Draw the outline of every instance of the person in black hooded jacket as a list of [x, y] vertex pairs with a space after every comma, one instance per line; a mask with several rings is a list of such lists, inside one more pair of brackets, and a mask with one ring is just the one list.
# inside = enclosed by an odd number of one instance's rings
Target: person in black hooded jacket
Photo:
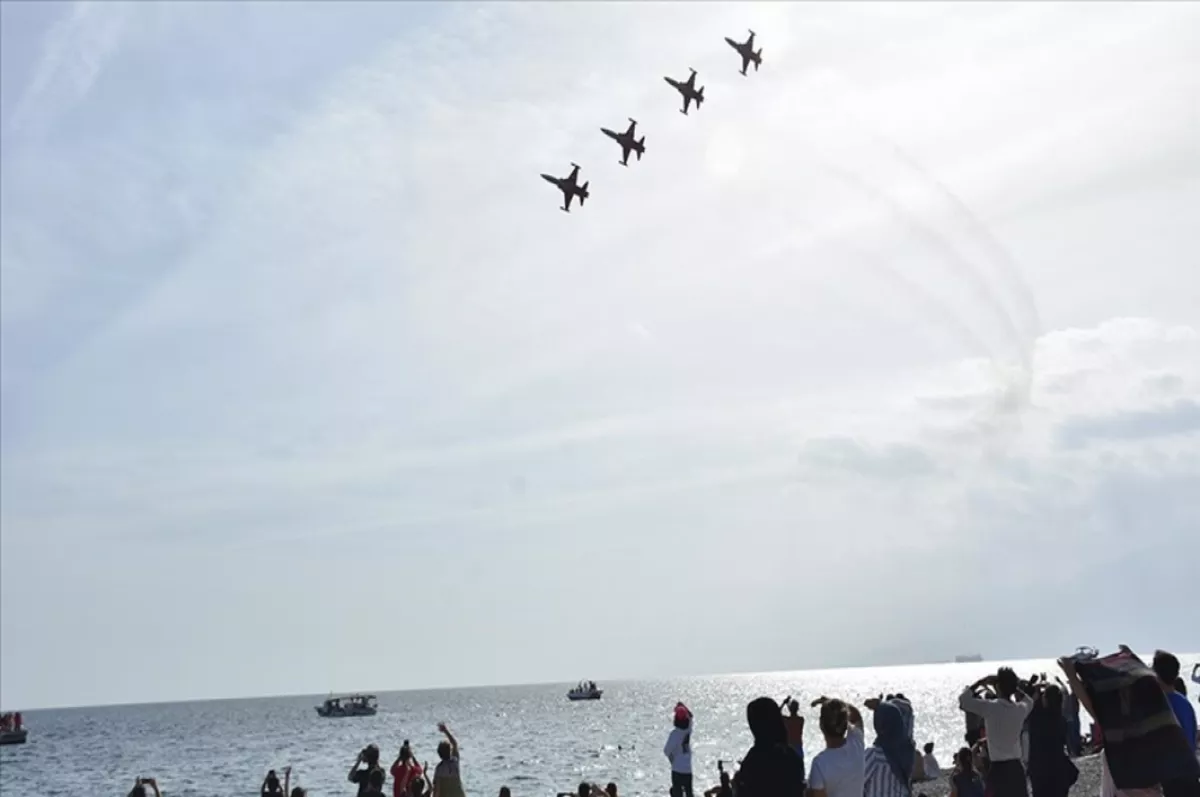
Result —
[[803, 797], [805, 790], [804, 765], [798, 754], [787, 743], [787, 732], [777, 703], [769, 697], [760, 697], [747, 705], [747, 720], [755, 742], [744, 758], [736, 777], [735, 793], [740, 797]]

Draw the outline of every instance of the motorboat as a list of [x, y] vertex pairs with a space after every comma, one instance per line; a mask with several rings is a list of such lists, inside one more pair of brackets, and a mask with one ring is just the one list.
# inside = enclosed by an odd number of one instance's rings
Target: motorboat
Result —
[[976, 653], [974, 654], [969, 654], [957, 655], [955, 658], [955, 663], [982, 663], [984, 660], [981, 654]]
[[315, 708], [319, 716], [330, 718], [352, 717], [359, 716], [374, 716], [378, 710], [375, 695], [354, 694], [327, 698], [322, 705]]
[[0, 745], [24, 744], [27, 740], [28, 730], [24, 728], [0, 731]]
[[602, 698], [603, 690], [599, 689], [594, 682], [586, 681], [579, 684], [568, 692], [568, 699], [572, 701], [598, 700]]

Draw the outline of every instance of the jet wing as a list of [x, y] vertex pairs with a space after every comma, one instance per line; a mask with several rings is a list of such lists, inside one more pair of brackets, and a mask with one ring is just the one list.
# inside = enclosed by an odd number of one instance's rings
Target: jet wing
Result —
[[628, 139], [621, 142], [623, 153], [623, 163], [627, 163], [632, 147], [631, 143]]
[[569, 211], [570, 206], [575, 192], [569, 190], [564, 189], [564, 210]]
[[751, 61], [751, 56], [749, 55], [749, 51], [742, 54], [743, 64], [742, 72], [746, 72]]
[[577, 176], [579, 172], [580, 167], [574, 166], [572, 171], [567, 179], [570, 185], [573, 186], [577, 185]]

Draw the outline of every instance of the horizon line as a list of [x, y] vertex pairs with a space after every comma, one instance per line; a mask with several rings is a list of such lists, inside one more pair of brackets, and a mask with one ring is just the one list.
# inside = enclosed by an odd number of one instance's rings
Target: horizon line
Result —
[[[571, 681], [550, 680], [503, 683], [485, 683], [462, 685], [440, 685], [393, 689], [366, 688], [357, 690], [337, 690], [325, 692], [306, 692], [279, 694], [180, 698], [163, 700], [42, 706], [18, 710], [22, 713], [155, 706], [189, 703], [207, 703], [311, 697], [319, 698], [323, 695], [373, 694], [377, 695], [422, 692], [438, 692], [543, 686], [571, 685]], [[982, 664], [1043, 660], [1044, 656], [985, 659], [978, 662], [926, 661], [876, 665], [854, 664], [792, 669], [774, 669], [731, 672], [688, 673], [663, 676], [649, 676], [629, 675], [606, 678], [587, 678], [597, 683], [616, 684], [716, 677], [739, 677], [785, 673], [811, 673], [857, 669], [868, 670], [941, 665], [978, 666]]]

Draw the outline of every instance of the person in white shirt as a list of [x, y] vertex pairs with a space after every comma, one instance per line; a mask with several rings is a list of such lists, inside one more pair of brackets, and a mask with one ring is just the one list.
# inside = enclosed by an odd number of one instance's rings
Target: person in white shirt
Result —
[[813, 702], [813, 706], [821, 706], [819, 725], [825, 740], [826, 748], [814, 756], [809, 769], [807, 797], [863, 797], [865, 778], [865, 743], [862, 717], [857, 708], [841, 701], [823, 697]]
[[[1022, 759], [1022, 733], [1025, 721], [1033, 707], [1032, 699], [1019, 691], [1019, 679], [1011, 668], [1000, 668], [996, 675], [987, 677], [964, 690], [959, 699], [960, 709], [983, 717], [986, 730], [986, 742], [990, 763], [987, 778], [988, 791], [992, 797], [1028, 797], [1028, 786]], [[985, 700], [975, 696], [974, 691], [983, 685], [994, 686], [998, 696], [996, 700]]]
[[693, 797], [692, 748], [692, 735], [694, 724], [694, 717], [684, 704], [677, 703], [674, 715], [674, 727], [670, 734], [664, 747], [664, 753], [671, 765], [671, 797]]
[[922, 759], [925, 778], [931, 780], [941, 777], [941, 772], [940, 767], [933, 753], [934, 747], [934, 742], [929, 742], [924, 747], [924, 754]]

